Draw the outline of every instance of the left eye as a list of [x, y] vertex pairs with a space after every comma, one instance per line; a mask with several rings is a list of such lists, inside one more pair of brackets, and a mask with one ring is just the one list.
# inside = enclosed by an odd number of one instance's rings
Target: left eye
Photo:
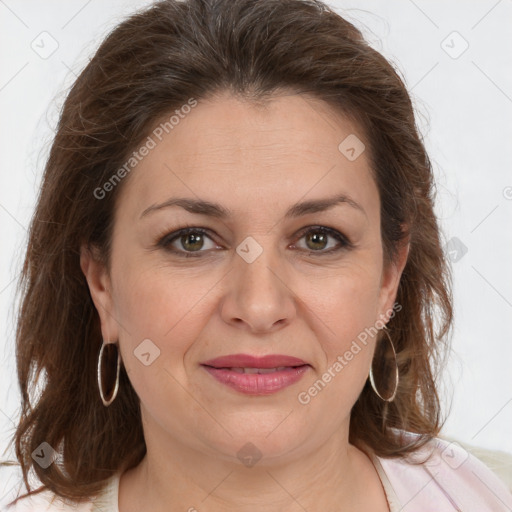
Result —
[[[200, 256], [200, 253], [205, 252], [209, 249], [213, 249], [217, 246], [208, 234], [206, 229], [193, 227], [179, 230], [163, 237], [157, 244], [169, 251], [187, 257]], [[305, 239], [306, 247], [301, 248], [311, 254], [315, 253], [324, 254], [331, 253], [346, 248], [351, 247], [351, 243], [344, 235], [333, 229], [321, 226], [317, 226], [303, 231], [299, 240]], [[339, 244], [331, 244], [329, 247], [329, 238], [336, 240]], [[211, 247], [204, 247], [205, 240], [210, 240]], [[178, 242], [182, 248], [175, 247]]]
[[[320, 226], [318, 227], [310, 228], [301, 236], [299, 240], [305, 239], [307, 245], [305, 249], [309, 251], [310, 253], [319, 252], [323, 254], [334, 252], [343, 248], [351, 245], [344, 235], [333, 229]], [[330, 238], [337, 240], [338, 244], [333, 246], [329, 247], [328, 240]], [[327, 248], [330, 250], [323, 250]]]

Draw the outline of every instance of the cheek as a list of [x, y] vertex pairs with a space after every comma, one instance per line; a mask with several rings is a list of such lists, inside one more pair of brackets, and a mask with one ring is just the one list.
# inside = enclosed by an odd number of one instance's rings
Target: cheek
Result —
[[[116, 312], [125, 323], [131, 338], [153, 335], [156, 339], [161, 340], [187, 323], [183, 321], [199, 302], [212, 283], [211, 273], [202, 275], [192, 268], [179, 268], [166, 265], [165, 258], [153, 253], [145, 253], [141, 250], [137, 251], [121, 251], [122, 242], [118, 242], [116, 267], [113, 271], [113, 279], [115, 283], [115, 296]], [[136, 246], [135, 241], [123, 243], [125, 247]]]
[[350, 411], [366, 381], [373, 352], [374, 343], [377, 332], [375, 326], [378, 307], [378, 273], [352, 269], [352, 272], [340, 273], [326, 281], [329, 285], [315, 287], [308, 304], [320, 320], [319, 324], [321, 332], [316, 333], [323, 353], [323, 360], [312, 377], [301, 389], [302, 393], [298, 398], [300, 404], [307, 405], [312, 415], [317, 414], [321, 415], [325, 408], [332, 411], [327, 424], [333, 428]]
[[186, 383], [183, 362], [185, 354], [197, 336], [194, 331], [197, 325], [189, 320], [189, 316], [194, 310], [193, 305], [198, 299], [192, 294], [183, 293], [181, 286], [171, 285], [165, 275], [155, 270], [145, 270], [139, 267], [133, 271], [126, 272], [124, 277], [120, 280], [116, 290], [116, 313], [122, 327], [120, 331], [120, 342], [122, 360], [132, 385], [142, 402], [157, 410], [166, 397], [179, 395], [180, 383]]
[[365, 265], [361, 260], [360, 264], [337, 270], [316, 280], [308, 279], [299, 295], [303, 297], [308, 307], [313, 311], [325, 328], [326, 352], [338, 351], [342, 349], [367, 328], [375, 325], [378, 313], [379, 285], [380, 276], [377, 266]]
[[[183, 361], [187, 352], [199, 336], [209, 315], [205, 308], [209, 306], [207, 292], [213, 287], [218, 279], [213, 278], [211, 271], [208, 275], [196, 275], [191, 269], [180, 271], [135, 260], [131, 261], [125, 258], [119, 261], [118, 271], [114, 278], [117, 285], [115, 289], [115, 314], [120, 325], [120, 341], [123, 352], [123, 361], [127, 370], [136, 371], [130, 376], [135, 379], [145, 367], [139, 356], [143, 353], [157, 354], [151, 366], [152, 370], [167, 368], [181, 381], [185, 378], [183, 374]], [[144, 346], [148, 348], [142, 352]]]
[[358, 266], [353, 265], [342, 272], [333, 273], [329, 278], [313, 287], [308, 304], [320, 319], [320, 332], [316, 333], [323, 355], [323, 359], [314, 376], [302, 387], [303, 394], [298, 397], [301, 404], [308, 403], [312, 414], [322, 414], [322, 409], [328, 404], [327, 409], [334, 411], [328, 422], [333, 429], [337, 422], [350, 411], [366, 381], [371, 361], [376, 333], [375, 326], [378, 308], [379, 273], [377, 265], [364, 264], [362, 258]]

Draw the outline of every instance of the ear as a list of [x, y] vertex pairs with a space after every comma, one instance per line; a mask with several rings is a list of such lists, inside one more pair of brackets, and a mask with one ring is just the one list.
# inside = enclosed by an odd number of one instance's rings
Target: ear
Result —
[[393, 311], [393, 305], [395, 301], [402, 273], [407, 261], [410, 247], [410, 236], [408, 236], [406, 241], [402, 242], [398, 249], [398, 253], [395, 261], [391, 262], [388, 266], [388, 268], [383, 270], [383, 271], [379, 296], [379, 318], [386, 322], [388, 321], [391, 311]]
[[114, 309], [114, 302], [112, 296], [112, 289], [109, 275], [105, 265], [101, 262], [96, 249], [82, 245], [80, 256], [80, 264], [82, 271], [86, 278], [92, 299], [98, 312], [100, 318], [102, 335], [106, 343], [119, 340], [119, 330], [118, 323], [115, 318]]

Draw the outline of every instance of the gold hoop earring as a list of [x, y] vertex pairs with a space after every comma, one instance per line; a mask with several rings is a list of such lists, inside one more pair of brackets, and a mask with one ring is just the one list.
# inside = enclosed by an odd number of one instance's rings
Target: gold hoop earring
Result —
[[[396, 352], [386, 326], [384, 326], [382, 330], [384, 331], [391, 345], [393, 353], [395, 364], [395, 385], [393, 391], [389, 397], [383, 397], [376, 388], [373, 371], [373, 359], [370, 368], [369, 377], [371, 385], [374, 391], [378, 397], [387, 402], [392, 402], [396, 395], [398, 387], [399, 379], [399, 375], [397, 359]], [[375, 360], [375, 353], [374, 358]]]
[[[97, 377], [100, 396], [104, 406], [109, 406], [113, 402], [117, 395], [119, 387], [119, 382], [120, 368], [121, 358], [118, 346], [114, 343], [107, 343], [103, 342], [99, 354], [97, 370]], [[117, 352], [117, 360], [116, 377], [113, 389], [111, 393], [109, 398], [105, 398], [105, 394], [103, 388], [104, 381], [102, 369], [103, 365], [103, 355], [105, 351], [106, 346], [110, 347], [106, 350], [110, 352], [110, 348], [114, 348]]]

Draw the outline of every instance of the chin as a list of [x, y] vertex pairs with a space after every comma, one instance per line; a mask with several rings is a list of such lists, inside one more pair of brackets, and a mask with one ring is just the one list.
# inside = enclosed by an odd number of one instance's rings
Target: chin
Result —
[[274, 427], [273, 431], [266, 426], [264, 429], [255, 428], [256, 422], [254, 422], [251, 428], [239, 429], [232, 437], [227, 434], [221, 439], [211, 439], [207, 441], [209, 447], [213, 449], [219, 457], [227, 461], [238, 463], [251, 467], [256, 464], [260, 466], [270, 466], [290, 462], [299, 457], [302, 453], [305, 440], [297, 432], [293, 432], [289, 428]]

